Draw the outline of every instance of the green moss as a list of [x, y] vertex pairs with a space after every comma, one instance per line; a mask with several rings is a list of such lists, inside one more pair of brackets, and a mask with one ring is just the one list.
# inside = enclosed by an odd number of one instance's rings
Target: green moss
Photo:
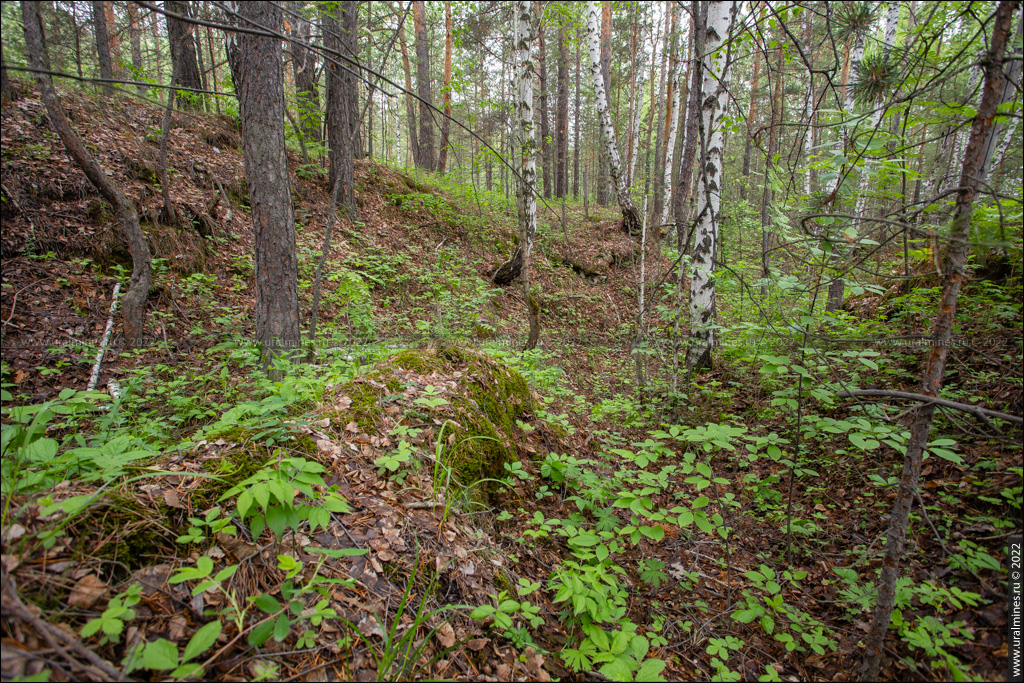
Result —
[[378, 371], [361, 377], [338, 388], [338, 395], [348, 396], [353, 403], [344, 411], [338, 411], [335, 418], [345, 424], [353, 420], [365, 433], [378, 428], [383, 412], [382, 398], [399, 393], [402, 389], [401, 380], [389, 373]]
[[169, 516], [171, 509], [163, 505], [158, 505], [161, 514], [154, 514], [153, 510], [144, 506], [133, 496], [111, 493], [101, 502], [88, 509], [70, 525], [69, 534], [77, 538], [75, 555], [108, 559], [114, 562], [114, 566], [126, 566], [130, 571], [153, 563], [153, 559], [174, 555], [178, 548], [175, 544], [175, 536], [169, 535], [166, 528], [170, 523]]
[[434, 349], [404, 351], [390, 359], [390, 365], [422, 374], [437, 372], [441, 374], [462, 372], [460, 391], [448, 400], [454, 414], [447, 423], [442, 437], [445, 444], [442, 461], [451, 465], [454, 478], [464, 486], [474, 486], [473, 493], [485, 499], [501, 488], [497, 482], [487, 481], [475, 486], [481, 480], [505, 478], [504, 465], [518, 460], [515, 443], [518, 430], [515, 419], [532, 408], [528, 387], [524, 379], [515, 371], [478, 352], [457, 347], [443, 347]]

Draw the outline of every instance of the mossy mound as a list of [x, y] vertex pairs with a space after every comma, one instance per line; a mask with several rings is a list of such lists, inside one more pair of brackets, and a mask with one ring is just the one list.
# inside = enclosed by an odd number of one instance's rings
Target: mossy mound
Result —
[[[488, 499], [500, 486], [495, 480], [506, 477], [504, 465], [518, 460], [517, 442], [523, 437], [516, 421], [532, 410], [529, 387], [518, 373], [486, 355], [474, 350], [456, 347], [445, 347], [435, 349], [405, 350], [381, 362], [373, 372], [338, 388], [338, 393], [351, 398], [351, 405], [339, 412], [339, 419], [356, 422], [361, 429], [385, 431], [385, 420], [397, 416], [393, 406], [397, 406], [402, 420], [407, 423], [433, 424], [433, 442], [422, 444], [433, 454], [441, 441], [441, 462], [452, 468], [452, 478], [476, 498]], [[424, 399], [424, 388], [434, 386], [436, 399]]]

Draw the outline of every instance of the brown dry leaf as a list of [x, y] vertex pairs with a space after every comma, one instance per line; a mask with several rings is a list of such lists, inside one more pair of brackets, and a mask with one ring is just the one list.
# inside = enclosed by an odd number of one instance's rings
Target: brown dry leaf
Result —
[[71, 590], [68, 600], [70, 606], [82, 609], [90, 609], [107, 593], [108, 587], [96, 574], [89, 574], [78, 581]]
[[348, 410], [352, 404], [352, 400], [348, 395], [340, 397], [336, 406], [338, 410]]
[[170, 507], [181, 509], [184, 509], [186, 506], [182, 504], [176, 491], [172, 490], [167, 490], [163, 492], [164, 502]]
[[454, 630], [450, 623], [444, 621], [437, 630], [435, 634], [436, 637], [443, 647], [449, 648], [454, 646], [456, 639]]
[[354, 434], [358, 433], [359, 429], [358, 425], [355, 421], [351, 421], [346, 425], [345, 430]]
[[467, 645], [471, 651], [480, 651], [490, 642], [490, 638], [479, 638], [468, 641]]
[[358, 623], [357, 628], [363, 636], [368, 637], [372, 635], [383, 636], [383, 632], [375, 617], [371, 615], [364, 616]]

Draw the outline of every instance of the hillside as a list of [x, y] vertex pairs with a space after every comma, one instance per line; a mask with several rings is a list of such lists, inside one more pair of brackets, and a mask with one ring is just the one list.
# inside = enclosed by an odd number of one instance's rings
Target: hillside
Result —
[[[155, 265], [148, 306], [149, 345], [129, 351], [118, 341], [119, 317], [93, 393], [86, 390], [117, 284], [131, 267], [107, 207], [65, 154], [28, 82], [17, 81], [20, 98], [2, 110], [3, 186], [2, 218], [4, 679], [50, 671], [51, 679], [382, 680], [658, 680], [851, 680], [858, 661], [906, 430], [903, 416], [817, 396], [800, 400], [789, 379], [816, 372], [818, 387], [895, 385], [913, 391], [920, 360], [910, 352], [824, 345], [813, 358], [796, 335], [782, 340], [730, 316], [754, 305], [737, 281], [721, 275], [723, 324], [736, 332], [713, 371], [690, 377], [670, 396], [673, 277], [669, 250], [648, 248], [644, 263], [650, 322], [641, 358], [650, 385], [637, 391], [634, 360], [641, 248], [621, 230], [618, 211], [578, 205], [542, 204], [533, 276], [542, 310], [541, 348], [525, 353], [526, 309], [521, 287], [496, 288], [489, 278], [517, 241], [515, 201], [473, 185], [363, 159], [355, 166], [359, 221], [340, 219], [328, 253], [318, 339], [304, 362], [289, 366], [283, 382], [268, 381], [253, 344], [253, 244], [238, 131], [227, 117], [175, 112], [169, 139], [170, 196], [183, 220], [168, 225], [157, 179], [162, 108], [68, 89], [60, 93], [70, 117], [110, 176], [138, 206]], [[892, 640], [895, 678], [934, 679], [948, 671], [992, 681], [1003, 675], [1007, 642], [1002, 543], [1021, 528], [1019, 424], [994, 418], [1005, 434], [992, 437], [957, 413], [930, 447], [908, 568], [897, 602], [905, 628]], [[961, 331], [1006, 344], [962, 351], [978, 368], [950, 382], [959, 402], [983, 396], [985, 409], [1018, 415], [1021, 403], [1020, 293], [979, 278], [963, 295], [986, 312], [960, 314]], [[300, 312], [305, 330], [329, 207], [326, 182], [290, 150], [291, 184], [298, 234]], [[936, 291], [911, 296], [894, 289], [857, 296], [830, 321], [835, 330], [882, 337], [923, 332]], [[754, 268], [740, 245], [728, 263]]]

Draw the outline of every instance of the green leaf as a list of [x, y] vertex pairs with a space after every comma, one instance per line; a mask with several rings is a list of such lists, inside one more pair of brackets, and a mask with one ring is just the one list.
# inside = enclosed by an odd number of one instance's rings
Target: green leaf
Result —
[[198, 663], [188, 663], [179, 667], [170, 673], [172, 678], [183, 679], [195, 676], [200, 678], [204, 672], [202, 665]]
[[254, 628], [249, 634], [247, 640], [248, 644], [253, 647], [258, 647], [263, 645], [270, 637], [274, 631], [275, 625], [275, 621], [267, 621]]
[[612, 681], [632, 681], [633, 678], [631, 669], [623, 658], [618, 657], [600, 668], [600, 673]]
[[182, 655], [182, 661], [187, 662], [210, 648], [216, 641], [222, 630], [222, 625], [220, 621], [213, 621], [200, 628], [192, 637], [186, 647]]
[[290, 631], [290, 620], [286, 614], [281, 614], [274, 623], [273, 630], [273, 634], [275, 641], [282, 642], [288, 635]]
[[665, 668], [667, 663], [659, 659], [648, 659], [641, 665], [634, 678], [636, 682], [651, 682], [660, 683], [665, 681], [666, 679], [660, 675]]
[[270, 594], [264, 593], [253, 600], [254, 604], [262, 611], [268, 614], [274, 614], [281, 610], [281, 604], [272, 596]]
[[177, 668], [179, 664], [177, 646], [169, 640], [161, 638], [146, 645], [139, 663], [142, 667], [154, 670], [169, 670]]

